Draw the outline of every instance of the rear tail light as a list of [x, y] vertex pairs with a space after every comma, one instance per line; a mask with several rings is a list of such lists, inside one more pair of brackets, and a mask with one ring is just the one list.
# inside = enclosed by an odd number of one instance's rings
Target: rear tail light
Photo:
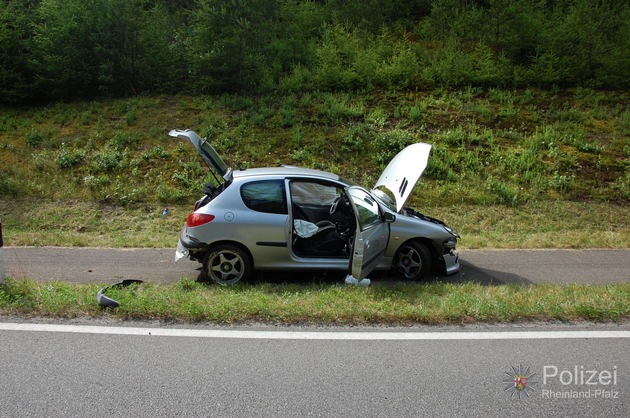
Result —
[[203, 214], [197, 213], [190, 213], [188, 216], [187, 221], [186, 223], [188, 227], [195, 227], [203, 225], [210, 222], [215, 219], [214, 215]]

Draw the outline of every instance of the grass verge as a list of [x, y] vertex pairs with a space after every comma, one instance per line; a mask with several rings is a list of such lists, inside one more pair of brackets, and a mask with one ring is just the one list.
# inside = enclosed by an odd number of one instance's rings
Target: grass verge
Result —
[[630, 318], [630, 283], [603, 285], [513, 285], [487, 286], [471, 283], [459, 284], [439, 283], [419, 284], [398, 284], [360, 288], [336, 284], [311, 283], [306, 285], [280, 284], [237, 285], [228, 287], [210, 286], [187, 279], [166, 286], [148, 283], [108, 291], [107, 295], [122, 303], [118, 309], [102, 309], [96, 301], [95, 296], [101, 286], [97, 284], [79, 285], [60, 282], [41, 283], [29, 280], [8, 279], [6, 284], [0, 287], [0, 315], [11, 315], [64, 318], [84, 317], [147, 320], [157, 319], [182, 322], [245, 323], [350, 325], [373, 324], [396, 325], [532, 321], [621, 321]]
[[[460, 232], [462, 238], [457, 248], [495, 248], [504, 249], [527, 248], [630, 248], [630, 212], [626, 206], [612, 203], [594, 202], [542, 201], [514, 207], [499, 205], [480, 206], [467, 204], [448, 206], [432, 206], [416, 205], [417, 209], [428, 215], [442, 219]], [[169, 205], [169, 216], [162, 218], [163, 205], [149, 204], [120, 207], [91, 202], [71, 201], [38, 201], [30, 199], [0, 200], [0, 214], [6, 246], [128, 247], [155, 248], [175, 248], [179, 232], [192, 205]]]

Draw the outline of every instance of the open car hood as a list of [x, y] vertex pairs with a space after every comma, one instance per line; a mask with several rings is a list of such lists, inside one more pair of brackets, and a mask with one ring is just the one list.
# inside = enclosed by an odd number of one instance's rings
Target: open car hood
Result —
[[373, 188], [383, 187], [387, 188], [395, 197], [397, 212], [401, 210], [407, 200], [417, 181], [427, 167], [429, 155], [432, 145], [424, 143], [417, 143], [408, 146], [398, 153], [390, 162]]
[[232, 180], [232, 170], [228, 167], [215, 150], [208, 142], [206, 138], [202, 138], [196, 133], [190, 129], [182, 130], [173, 129], [169, 132], [169, 136], [187, 140], [196, 148], [204, 160], [226, 181]]

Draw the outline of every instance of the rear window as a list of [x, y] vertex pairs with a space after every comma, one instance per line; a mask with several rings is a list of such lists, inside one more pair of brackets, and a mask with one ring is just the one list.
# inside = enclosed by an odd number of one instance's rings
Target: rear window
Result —
[[267, 213], [282, 214], [288, 214], [285, 189], [283, 180], [265, 180], [247, 183], [241, 186], [240, 192], [242, 200], [247, 207], [255, 211]]

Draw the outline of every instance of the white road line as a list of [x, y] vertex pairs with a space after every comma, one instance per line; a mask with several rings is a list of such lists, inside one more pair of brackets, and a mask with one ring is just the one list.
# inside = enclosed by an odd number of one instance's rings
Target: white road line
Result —
[[413, 332], [359, 331], [355, 332], [333, 331], [314, 332], [310, 331], [285, 331], [211, 330], [164, 328], [117, 327], [80, 325], [39, 324], [23, 323], [0, 323], [0, 331], [20, 331], [43, 332], [99, 334], [145, 336], [180, 337], [213, 338], [252, 339], [283, 340], [498, 340], [531, 339], [577, 339], [630, 338], [630, 331], [505, 331], [483, 332]]

